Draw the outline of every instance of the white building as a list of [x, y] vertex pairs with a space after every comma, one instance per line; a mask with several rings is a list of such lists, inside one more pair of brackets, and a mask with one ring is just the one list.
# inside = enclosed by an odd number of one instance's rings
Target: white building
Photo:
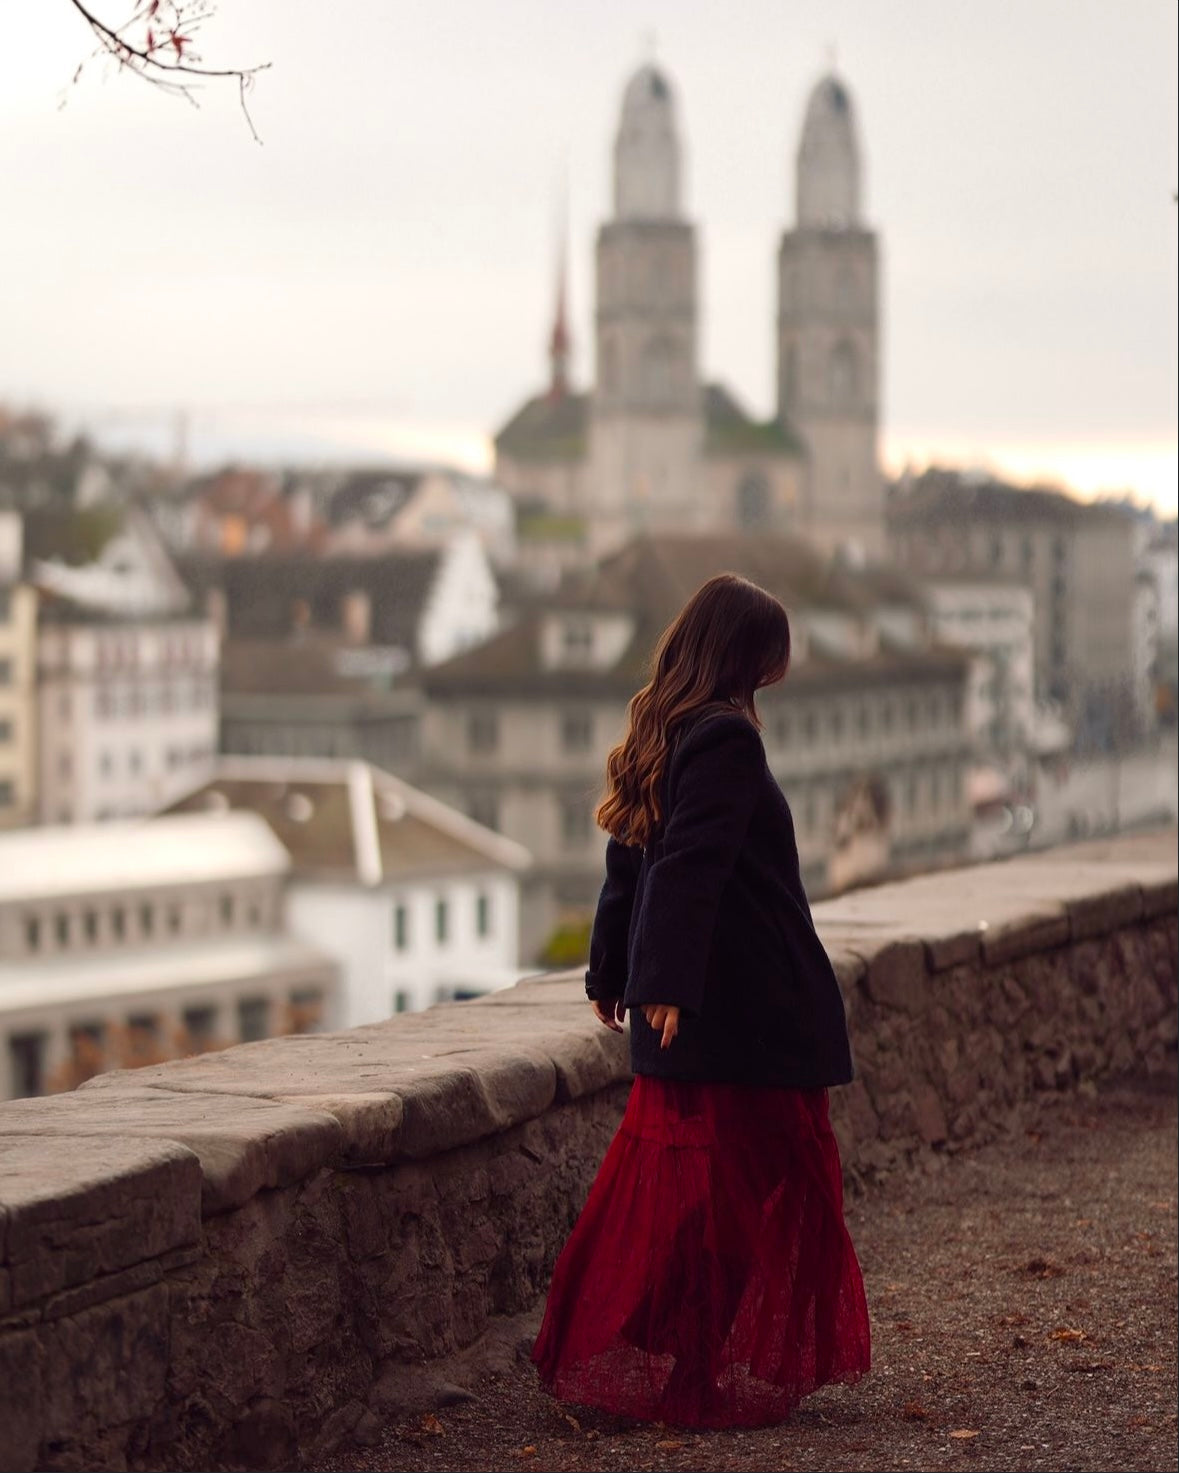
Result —
[[177, 805], [189, 811], [223, 808], [248, 809], [264, 817], [293, 858], [287, 895], [288, 913], [293, 931], [337, 960], [341, 970], [340, 1025], [350, 1027], [511, 985], [518, 979], [519, 877], [531, 864], [527, 850], [408, 785], [364, 762], [267, 758], [223, 758], [212, 779]]
[[160, 809], [209, 771], [217, 745], [219, 642], [210, 620], [192, 617], [100, 617], [72, 605], [42, 605], [38, 645], [39, 810], [44, 823], [80, 823], [146, 814]]
[[979, 576], [931, 577], [922, 582], [933, 635], [937, 642], [969, 650], [976, 656], [968, 686], [965, 714], [967, 730], [979, 756], [1006, 756], [1024, 752], [1031, 741], [1035, 722], [1034, 671], [1034, 599], [1031, 589], [1017, 582]]
[[291, 860], [268, 826], [253, 814], [190, 815], [63, 828], [45, 827], [0, 835], [0, 1099], [69, 1088], [105, 1068], [133, 1066], [281, 1033], [309, 1031], [335, 1019], [336, 971], [328, 957], [286, 931], [282, 891]]

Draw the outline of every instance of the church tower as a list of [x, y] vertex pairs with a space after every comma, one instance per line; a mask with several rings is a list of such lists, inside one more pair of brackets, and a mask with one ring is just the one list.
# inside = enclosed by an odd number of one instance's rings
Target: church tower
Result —
[[643, 65], [626, 86], [614, 154], [614, 215], [599, 231], [596, 250], [596, 378], [591, 417], [591, 489], [589, 515], [598, 552], [646, 527], [690, 529], [699, 518], [697, 483], [702, 441], [702, 397], [697, 370], [696, 246], [694, 229], [683, 217], [681, 207], [681, 154], [673, 92], [664, 74], [652, 65]]
[[852, 100], [844, 82], [829, 74], [816, 85], [809, 100], [796, 162], [796, 227], [784, 233], [779, 251], [778, 414], [780, 422], [799, 436], [807, 450], [799, 520], [823, 546], [853, 543], [872, 556], [884, 552], [883, 488], [878, 459], [879, 352], [878, 258], [876, 235], [863, 224], [859, 146]]

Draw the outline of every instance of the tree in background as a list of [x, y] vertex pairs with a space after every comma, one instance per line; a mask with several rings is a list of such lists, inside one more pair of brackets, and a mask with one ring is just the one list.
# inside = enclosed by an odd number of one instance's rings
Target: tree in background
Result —
[[[195, 89], [202, 81], [236, 81], [242, 110], [255, 141], [260, 141], [247, 107], [247, 95], [257, 77], [270, 63], [244, 68], [217, 68], [206, 65], [197, 47], [200, 30], [215, 12], [208, 0], [139, 0], [128, 20], [117, 22], [106, 20], [93, 7], [96, 0], [68, 0], [86, 23], [98, 45], [93, 57], [113, 60], [119, 69], [128, 71], [166, 92], [182, 96], [197, 107]], [[73, 81], [77, 83], [86, 64], [85, 60], [75, 71]]]

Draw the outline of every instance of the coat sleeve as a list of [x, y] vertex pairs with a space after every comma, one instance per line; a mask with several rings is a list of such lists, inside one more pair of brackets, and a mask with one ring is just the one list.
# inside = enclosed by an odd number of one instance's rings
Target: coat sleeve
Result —
[[642, 857], [642, 848], [626, 846], [611, 836], [606, 849], [606, 877], [600, 895], [591, 934], [589, 966], [585, 979], [586, 993], [592, 1000], [620, 999], [626, 991], [629, 929]]
[[675, 1005], [694, 1015], [701, 1011], [711, 948], [721, 898], [747, 834], [764, 769], [764, 753], [756, 729], [741, 716], [709, 722], [687, 739], [678, 756], [661, 848], [646, 876], [636, 975], [631, 976], [625, 996], [628, 1007], [654, 1002]]

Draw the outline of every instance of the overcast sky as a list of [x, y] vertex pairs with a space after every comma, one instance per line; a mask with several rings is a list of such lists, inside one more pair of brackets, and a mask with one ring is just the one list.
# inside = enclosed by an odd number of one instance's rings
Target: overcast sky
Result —
[[[1085, 491], [1131, 487], [1174, 512], [1176, 477], [1176, 6], [1173, 0], [437, 0], [223, 0], [202, 34], [205, 60], [218, 66], [270, 61], [250, 105], [264, 145], [253, 143], [231, 88], [206, 88], [200, 110], [92, 66], [74, 88], [68, 80], [91, 46], [68, 0], [0, 0], [14, 15], [0, 59], [0, 398], [88, 417], [100, 431], [162, 444], [177, 408], [190, 410], [190, 450], [200, 458], [224, 453], [486, 457], [486, 437], [543, 378], [561, 190], [568, 182], [576, 377], [591, 376], [592, 238], [610, 200], [610, 156], [623, 84], [651, 46], [675, 85], [686, 150], [687, 205], [701, 232], [702, 367], [764, 415], [773, 403], [774, 260], [780, 231], [793, 219], [793, 158], [805, 100], [833, 47], [858, 108], [869, 220], [882, 233], [884, 286], [884, 447], [891, 465], [910, 457], [993, 464], [1020, 476], [1048, 473]], [[120, 19], [129, 5], [92, 0]]]

